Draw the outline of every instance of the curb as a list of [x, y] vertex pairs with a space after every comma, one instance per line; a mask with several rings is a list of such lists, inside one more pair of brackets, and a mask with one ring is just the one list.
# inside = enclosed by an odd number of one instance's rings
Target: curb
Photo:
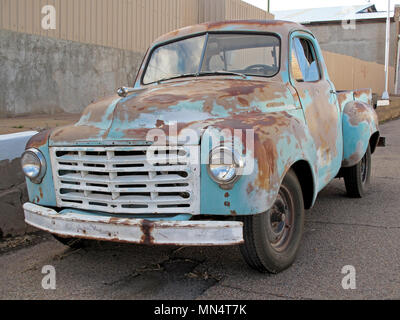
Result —
[[20, 158], [25, 149], [26, 143], [31, 137], [37, 133], [36, 131], [29, 131], [19, 133], [0, 135], [0, 223], [0, 239], [4, 237], [22, 235], [34, 230], [34, 229], [26, 225], [24, 221], [24, 217], [22, 208], [22, 204], [28, 200], [28, 196], [25, 183], [25, 178], [20, 166]]
[[28, 131], [24, 132], [10, 134], [0, 135], [0, 161], [4, 160], [8, 160], [10, 161], [21, 156], [24, 151], [26, 144], [31, 137], [38, 133], [35, 131]]

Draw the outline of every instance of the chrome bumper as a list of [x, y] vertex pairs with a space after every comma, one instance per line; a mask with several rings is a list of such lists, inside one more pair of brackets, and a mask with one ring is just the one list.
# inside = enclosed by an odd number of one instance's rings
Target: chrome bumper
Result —
[[195, 246], [233, 245], [243, 243], [243, 223], [234, 221], [150, 221], [141, 219], [127, 218], [120, 218], [90, 214], [79, 213], [73, 210], [65, 210], [61, 213], [57, 213], [55, 210], [29, 203], [24, 203], [25, 222], [39, 229], [64, 237], [73, 237], [100, 240], [132, 243]]

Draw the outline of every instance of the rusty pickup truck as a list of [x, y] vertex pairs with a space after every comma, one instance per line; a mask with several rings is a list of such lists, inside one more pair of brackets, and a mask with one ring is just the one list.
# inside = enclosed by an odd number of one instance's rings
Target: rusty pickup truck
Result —
[[371, 168], [371, 154], [375, 151], [379, 138], [378, 119], [371, 102], [371, 89], [337, 92], [330, 78], [317, 40], [309, 30], [296, 23], [281, 21], [225, 21], [197, 25], [180, 29], [162, 36], [153, 43], [146, 54], [133, 86], [120, 88], [115, 95], [89, 105], [76, 124], [39, 133], [29, 141], [21, 161], [27, 184], [30, 202], [24, 205], [25, 219], [28, 224], [51, 233], [65, 245], [76, 246], [86, 239], [157, 245], [199, 246], [238, 245], [246, 262], [258, 271], [276, 273], [293, 264], [302, 237], [305, 211], [314, 205], [318, 193], [334, 178], [343, 177], [348, 195], [352, 197], [363, 197], [370, 182]]

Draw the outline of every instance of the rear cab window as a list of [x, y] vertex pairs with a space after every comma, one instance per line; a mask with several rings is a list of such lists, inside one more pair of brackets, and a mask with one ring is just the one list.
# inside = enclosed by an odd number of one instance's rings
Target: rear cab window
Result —
[[317, 81], [321, 79], [321, 73], [318, 62], [315, 49], [311, 41], [307, 39], [299, 37], [295, 37], [292, 41], [291, 64], [291, 70], [293, 78], [298, 82], [313, 82]]

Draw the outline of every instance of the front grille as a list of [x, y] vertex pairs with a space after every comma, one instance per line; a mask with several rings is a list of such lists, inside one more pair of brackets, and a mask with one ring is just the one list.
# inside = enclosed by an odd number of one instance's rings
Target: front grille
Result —
[[56, 192], [57, 206], [63, 208], [74, 208], [118, 214], [180, 214], [184, 213], [198, 214], [200, 210], [199, 187], [200, 174], [199, 157], [199, 147], [179, 146], [156, 147], [140, 146], [132, 147], [54, 147], [50, 148], [53, 175]]

